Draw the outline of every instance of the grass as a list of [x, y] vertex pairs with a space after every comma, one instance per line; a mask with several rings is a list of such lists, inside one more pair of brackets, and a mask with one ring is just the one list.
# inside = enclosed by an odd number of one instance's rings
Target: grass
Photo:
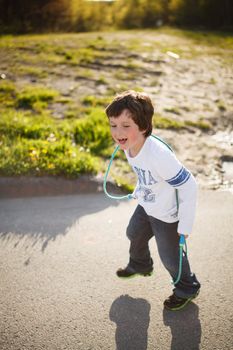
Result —
[[19, 67], [15, 67], [12, 69], [12, 73], [13, 72], [19, 76], [30, 76], [31, 78], [42, 79], [48, 77], [48, 72], [45, 71], [41, 68], [39, 68], [31, 66], [21, 66]]
[[153, 124], [154, 128], [163, 129], [170, 129], [177, 130], [185, 128], [185, 123], [183, 122], [178, 121], [174, 119], [168, 118], [162, 116], [157, 114], [154, 119]]
[[34, 110], [39, 111], [47, 107], [49, 102], [51, 102], [55, 100], [55, 99], [59, 94], [57, 91], [40, 86], [27, 86], [20, 92], [16, 94], [16, 108], [30, 109]]
[[174, 114], [180, 115], [181, 114], [178, 108], [176, 107], [171, 107], [169, 108], [164, 108], [164, 111], [167, 112]]
[[216, 104], [219, 110], [222, 111], [226, 111], [227, 109], [227, 108], [224, 102], [220, 100], [216, 102], [218, 103]]
[[109, 97], [104, 97], [100, 98], [93, 95], [88, 95], [84, 97], [81, 102], [85, 105], [91, 107], [96, 107], [98, 106], [103, 108], [107, 106], [111, 101], [111, 98]]
[[9, 143], [9, 140], [4, 140], [0, 141], [5, 144], [0, 151], [0, 173], [2, 176], [25, 175], [57, 175], [69, 177], [77, 177], [77, 175], [85, 173], [97, 173], [97, 160], [88, 153], [77, 151], [76, 147], [64, 140], [61, 140], [52, 142], [51, 139], [45, 140], [38, 140], [21, 138], [17, 138], [13, 143]]
[[91, 113], [88, 118], [70, 121], [56, 121], [46, 114], [42, 115], [20, 112], [15, 113], [11, 111], [4, 114], [0, 121], [0, 142], [1, 146], [0, 155], [0, 174], [3, 176], [22, 175], [61, 175], [69, 177], [76, 177], [81, 174], [86, 173], [96, 174], [103, 165], [103, 161], [100, 157], [102, 150], [111, 146], [111, 140], [109, 131], [107, 127], [107, 123], [102, 114], [96, 111]]
[[[164, 58], [167, 51], [172, 51], [186, 58], [211, 53], [224, 59], [225, 64], [228, 64], [233, 56], [229, 54], [233, 47], [233, 38], [228, 34], [194, 32], [169, 28], [164, 28], [157, 30], [134, 31], [109, 33], [59, 34], [12, 36], [0, 36], [0, 69], [7, 77], [0, 80], [0, 176], [27, 175], [60, 175], [70, 177], [76, 177], [85, 173], [95, 174], [104, 171], [106, 159], [111, 155], [113, 146], [104, 109], [116, 93], [129, 89], [142, 91], [141, 80], [146, 69], [153, 71], [158, 57]], [[165, 108], [164, 111], [173, 114], [174, 118], [168, 118], [162, 115], [155, 115], [154, 128], [178, 130], [190, 128], [196, 128], [206, 132], [213, 126], [203, 119], [194, 122], [182, 119], [182, 108]], [[132, 191], [132, 184], [126, 179], [130, 171], [120, 153], [115, 164], [112, 176], [120, 187]], [[160, 77], [150, 76], [147, 88], [152, 90], [160, 86]], [[216, 104], [221, 112], [226, 109], [226, 105], [221, 100]], [[170, 37], [169, 43], [158, 38], [160, 34]], [[216, 79], [212, 78], [210, 84], [217, 84]], [[191, 112], [191, 108], [187, 105], [185, 110]], [[140, 58], [143, 52], [145, 59]], [[200, 51], [200, 45], [205, 48]], [[143, 35], [144, 40], [138, 39]], [[175, 118], [179, 115], [179, 121]]]

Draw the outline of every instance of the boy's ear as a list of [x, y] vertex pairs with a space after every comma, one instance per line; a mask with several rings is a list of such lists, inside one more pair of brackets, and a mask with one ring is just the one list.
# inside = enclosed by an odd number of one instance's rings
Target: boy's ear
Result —
[[139, 130], [144, 134], [146, 134], [147, 130], [148, 129], [142, 129], [144, 130]]

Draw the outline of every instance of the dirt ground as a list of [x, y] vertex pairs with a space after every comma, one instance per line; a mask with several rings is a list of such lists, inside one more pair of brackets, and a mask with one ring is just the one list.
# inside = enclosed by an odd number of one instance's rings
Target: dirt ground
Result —
[[[195, 121], [202, 119], [210, 123], [211, 127], [209, 131], [204, 132], [195, 128], [189, 127], [185, 130], [177, 131], [159, 130], [158, 133], [172, 144], [181, 160], [191, 169], [198, 179], [200, 184], [204, 188], [231, 188], [233, 184], [233, 76], [232, 71], [223, 67], [220, 60], [213, 57], [197, 58], [188, 61], [182, 58], [178, 59], [168, 59], [164, 66], [164, 75], [161, 88], [158, 94], [155, 98], [159, 110], [169, 107], [172, 109], [178, 107], [178, 114], [174, 117], [179, 120], [188, 120]], [[214, 84], [211, 83], [214, 78]]]

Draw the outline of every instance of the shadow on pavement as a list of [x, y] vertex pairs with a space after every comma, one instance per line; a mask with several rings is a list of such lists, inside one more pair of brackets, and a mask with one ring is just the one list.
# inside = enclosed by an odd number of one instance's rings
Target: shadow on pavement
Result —
[[7, 243], [14, 242], [14, 247], [16, 247], [25, 236], [30, 236], [32, 239], [32, 246], [38, 243], [42, 244], [42, 251], [44, 251], [50, 241], [55, 241], [58, 235], [66, 235], [70, 227], [77, 223], [82, 216], [98, 212], [110, 206], [118, 205], [118, 201], [111, 201], [105, 198], [103, 194], [85, 194], [81, 195], [77, 195], [46, 197], [21, 198], [11, 199], [0, 199], [0, 241]]
[[110, 320], [116, 323], [116, 331], [115, 335], [116, 347], [117, 350], [147, 350], [148, 329], [150, 320], [150, 305], [147, 300], [140, 298], [134, 298], [127, 295], [122, 295], [115, 300], [111, 306], [110, 312], [109, 314]]
[[164, 309], [163, 314], [164, 325], [170, 327], [172, 336], [171, 346], [170, 350], [179, 350], [183, 349], [194, 350], [199, 350], [201, 341], [201, 325], [199, 317], [199, 309], [197, 305], [191, 302], [184, 310], [174, 312]]

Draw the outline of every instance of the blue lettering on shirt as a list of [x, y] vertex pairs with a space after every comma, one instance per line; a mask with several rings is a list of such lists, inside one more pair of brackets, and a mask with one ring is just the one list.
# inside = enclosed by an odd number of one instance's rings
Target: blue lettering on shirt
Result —
[[151, 189], [141, 186], [139, 186], [139, 187], [136, 191], [136, 196], [140, 195], [138, 196], [142, 197], [144, 202], [153, 202], [154, 204], [155, 200], [155, 195]]
[[149, 181], [148, 185], [156, 184], [157, 182], [153, 177], [150, 171], [148, 171]]
[[141, 185], [149, 186], [157, 183], [158, 181], [155, 180], [150, 171], [151, 170], [146, 170], [139, 168], [135, 166], [133, 168], [136, 173], [138, 177], [139, 183]]

